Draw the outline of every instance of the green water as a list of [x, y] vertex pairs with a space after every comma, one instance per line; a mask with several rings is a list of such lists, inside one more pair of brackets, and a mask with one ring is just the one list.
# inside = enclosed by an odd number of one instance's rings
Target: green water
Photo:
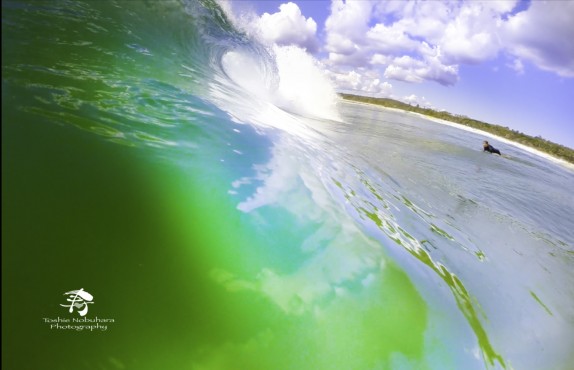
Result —
[[[210, 158], [202, 157], [201, 164], [174, 165], [147, 153], [111, 143], [69, 127], [58, 127], [36, 117], [19, 115], [19, 123], [8, 114], [3, 119], [3, 229], [3, 335], [4, 367], [22, 369], [182, 369], [186, 368], [229, 369], [309, 368], [322, 369], [373, 368], [403, 361], [417, 363], [423, 356], [424, 334], [428, 324], [427, 307], [405, 273], [390, 263], [369, 278], [368, 289], [349, 286], [327, 294], [319, 304], [308, 305], [296, 295], [304, 278], [285, 283], [253, 277], [264, 267], [269, 274], [289, 273], [294, 263], [274, 250], [293, 250], [291, 242], [300, 237], [274, 225], [273, 229], [284, 233], [280, 240], [255, 229], [228, 198], [224, 176]], [[54, 331], [41, 321], [45, 317], [64, 316], [62, 292], [82, 287], [94, 295], [96, 303], [90, 307], [90, 315], [115, 319], [106, 332]], [[285, 304], [277, 306], [261, 292], [280, 288], [273, 296]]]

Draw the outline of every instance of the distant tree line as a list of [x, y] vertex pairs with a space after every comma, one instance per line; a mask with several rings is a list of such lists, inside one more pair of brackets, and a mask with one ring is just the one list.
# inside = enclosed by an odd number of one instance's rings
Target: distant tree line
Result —
[[395, 100], [387, 98], [377, 98], [340, 93], [340, 95], [343, 99], [372, 104], [414, 112], [467, 126], [490, 133], [527, 146], [546, 153], [574, 164], [574, 150], [562, 145], [554, 143], [545, 139], [540, 136], [533, 137], [512, 129], [498, 125], [483, 122], [461, 115], [452, 114], [445, 111], [438, 111], [428, 108], [424, 108], [417, 105], [415, 106]]

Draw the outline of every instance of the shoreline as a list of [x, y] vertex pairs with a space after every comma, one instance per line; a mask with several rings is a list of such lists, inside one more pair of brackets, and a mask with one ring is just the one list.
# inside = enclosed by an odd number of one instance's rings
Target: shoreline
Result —
[[546, 159], [554, 163], [564, 166], [571, 170], [574, 170], [574, 164], [560, 158], [555, 157], [549, 154], [528, 146], [496, 135], [488, 132], [464, 125], [415, 112], [394, 108], [386, 107], [382, 105], [367, 103], [344, 99], [341, 99], [345, 102], [379, 108], [390, 111], [415, 115], [419, 117], [439, 124], [450, 126], [455, 128], [489, 137], [521, 149], [529, 153]]

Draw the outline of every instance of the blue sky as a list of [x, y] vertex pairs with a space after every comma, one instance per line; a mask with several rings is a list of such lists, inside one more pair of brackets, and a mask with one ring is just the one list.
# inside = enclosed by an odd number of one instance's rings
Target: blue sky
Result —
[[533, 136], [539, 135], [552, 141], [574, 148], [574, 1], [524, 1], [520, 0], [498, 1], [397, 1], [339, 0], [273, 1], [229, 1], [234, 17], [249, 19], [243, 26], [263, 42], [280, 46], [294, 45], [304, 49], [318, 60], [339, 91], [379, 97], [387, 97], [467, 116], [514, 129]]

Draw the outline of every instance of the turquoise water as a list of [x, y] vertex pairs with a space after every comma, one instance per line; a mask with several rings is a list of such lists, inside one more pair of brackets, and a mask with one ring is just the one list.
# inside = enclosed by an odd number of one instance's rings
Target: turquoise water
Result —
[[[428, 121], [413, 115], [338, 101], [313, 66], [294, 49], [268, 50], [236, 29], [216, 3], [184, 1], [141, 2], [135, 1], [3, 1], [3, 39], [2, 137], [3, 163], [2, 368], [16, 369], [569, 369], [573, 365], [574, 241], [573, 171], [505, 144], [497, 143], [506, 158], [481, 153], [482, 136]], [[62, 307], [65, 292], [83, 288], [95, 297], [87, 316], [114, 319], [106, 331], [53, 330], [43, 319], [80, 317]]]

